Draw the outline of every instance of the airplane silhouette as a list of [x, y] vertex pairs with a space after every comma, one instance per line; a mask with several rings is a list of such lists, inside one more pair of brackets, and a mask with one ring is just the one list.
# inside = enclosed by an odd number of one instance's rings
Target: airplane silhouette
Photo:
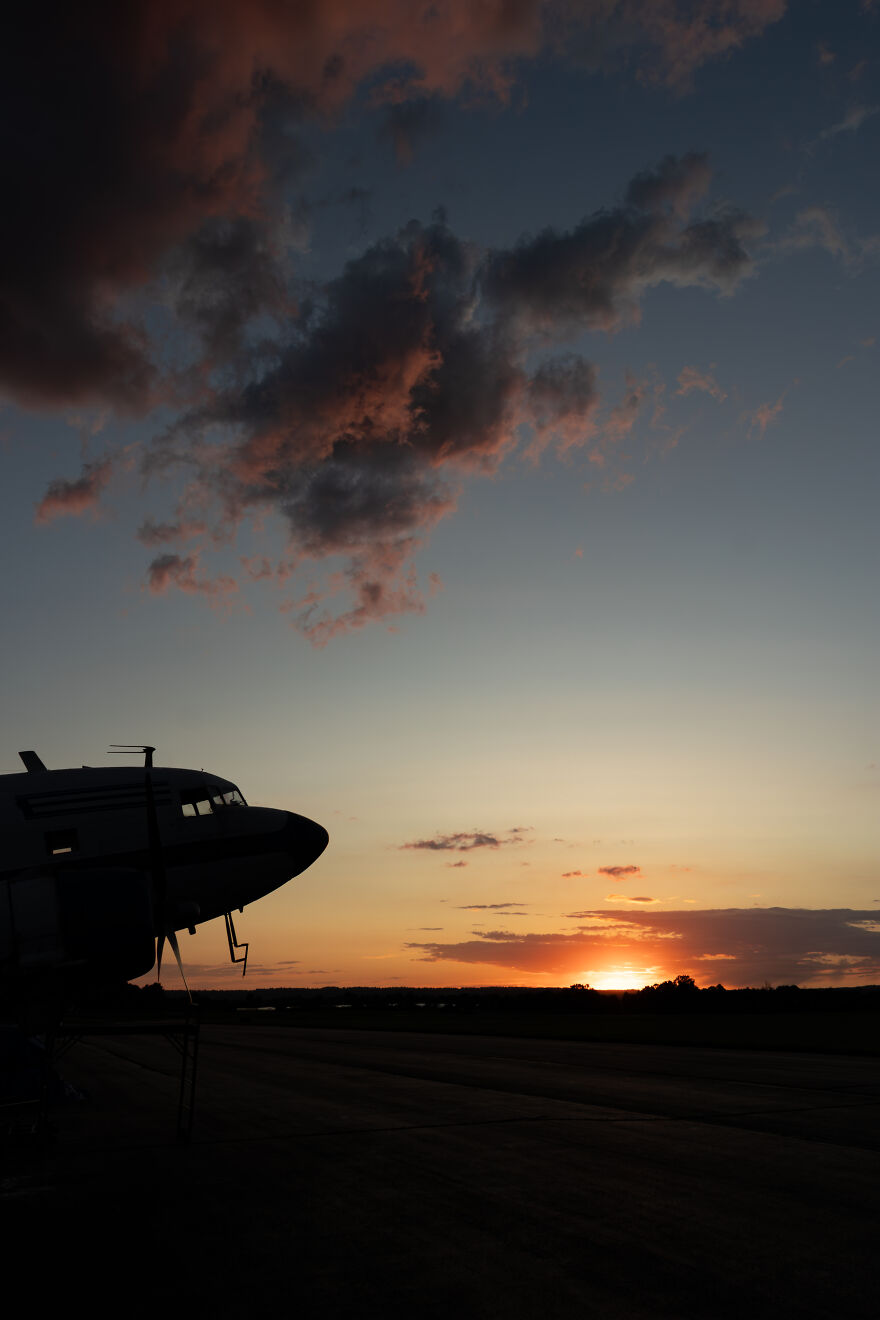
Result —
[[49, 979], [73, 982], [90, 977], [132, 979], [160, 966], [164, 942], [170, 943], [183, 975], [176, 933], [224, 915], [232, 960], [246, 965], [247, 945], [237, 941], [231, 913], [278, 888], [310, 866], [328, 846], [328, 832], [313, 820], [287, 811], [248, 805], [234, 782], [201, 770], [153, 767], [153, 746], [137, 745], [144, 754], [144, 766], [48, 770], [35, 751], [19, 752], [26, 773], [0, 775], [0, 978], [27, 984]]

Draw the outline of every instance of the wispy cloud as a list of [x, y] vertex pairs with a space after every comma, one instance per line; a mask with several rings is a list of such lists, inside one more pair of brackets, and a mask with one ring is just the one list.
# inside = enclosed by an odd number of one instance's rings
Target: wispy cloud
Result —
[[147, 547], [154, 548], [159, 546], [180, 543], [202, 536], [208, 530], [204, 522], [179, 520], [172, 522], [159, 523], [152, 519], [146, 519], [139, 528], [136, 535], [138, 540]]
[[606, 875], [619, 881], [641, 874], [641, 868], [636, 865], [615, 865], [599, 867], [598, 870], [599, 875]]
[[511, 909], [524, 907], [530, 905], [520, 902], [501, 902], [503, 903], [483, 904], [476, 904], [460, 905], [457, 910], [470, 911], [490, 910], [495, 911], [510, 911]]
[[153, 594], [162, 594], [172, 586], [188, 594], [199, 594], [211, 597], [227, 597], [238, 590], [238, 583], [233, 577], [222, 575], [212, 578], [199, 575], [199, 554], [184, 556], [168, 553], [157, 557], [150, 564], [147, 577], [149, 591]]
[[749, 436], [756, 435], [759, 439], [763, 439], [768, 426], [774, 423], [783, 410], [785, 391], [774, 403], [765, 403], [759, 406], [751, 415], [749, 429]]
[[59, 479], [51, 482], [44, 496], [37, 506], [35, 516], [37, 523], [47, 523], [62, 515], [77, 515], [96, 511], [101, 494], [110, 481], [114, 468], [114, 461], [110, 456], [98, 460], [85, 463], [80, 477], [70, 480]]
[[796, 251], [819, 247], [835, 257], [849, 263], [852, 257], [851, 247], [841, 231], [837, 217], [829, 208], [817, 205], [813, 205], [798, 212], [790, 229], [777, 245], [780, 251]]
[[605, 896], [607, 902], [615, 902], [641, 904], [651, 904], [659, 901], [653, 897], [643, 896], [633, 896], [617, 893], [610, 893]]
[[684, 366], [677, 379], [679, 387], [676, 391], [676, 395], [686, 395], [695, 391], [706, 392], [720, 402], [726, 400], [727, 394], [719, 385], [710, 371], [702, 371], [698, 368], [693, 366]]
[[516, 827], [505, 832], [495, 833], [475, 831], [436, 835], [433, 839], [422, 839], [399, 845], [401, 850], [421, 850], [433, 852], [454, 851], [461, 852], [484, 848], [494, 850], [507, 846], [523, 843], [528, 832], [528, 827]]
[[826, 141], [843, 133], [856, 132], [869, 119], [880, 112], [880, 105], [862, 105], [852, 106], [841, 121], [837, 122], [820, 132], [817, 141]]

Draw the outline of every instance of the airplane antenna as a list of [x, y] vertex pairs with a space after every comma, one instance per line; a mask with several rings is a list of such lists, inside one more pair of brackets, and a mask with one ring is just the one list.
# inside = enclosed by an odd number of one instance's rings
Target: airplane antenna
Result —
[[187, 983], [175, 931], [167, 910], [167, 881], [152, 777], [154, 746], [143, 744], [112, 744], [110, 751], [119, 754], [131, 750], [143, 751], [144, 756], [145, 784], [148, 848], [152, 878], [152, 894], [154, 914], [159, 930], [157, 941], [157, 977], [161, 982], [162, 955], [166, 939], [174, 953], [188, 997], [192, 1004], [192, 996]]
[[124, 751], [131, 750], [137, 750], [143, 752], [145, 759], [143, 768], [148, 769], [153, 767], [153, 755], [156, 749], [154, 746], [141, 744], [111, 744], [109, 754], [120, 754]]

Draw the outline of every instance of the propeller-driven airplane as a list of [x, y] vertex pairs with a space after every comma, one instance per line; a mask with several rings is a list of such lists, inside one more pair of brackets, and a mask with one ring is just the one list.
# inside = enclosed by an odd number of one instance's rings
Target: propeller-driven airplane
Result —
[[225, 915], [231, 959], [246, 965], [246, 945], [238, 943], [231, 913], [276, 889], [308, 868], [328, 846], [327, 830], [310, 819], [287, 811], [247, 805], [236, 784], [206, 771], [152, 767], [153, 747], [143, 746], [144, 766], [48, 770], [35, 751], [20, 752], [26, 772], [0, 776], [0, 979], [29, 984], [44, 980], [72, 982], [88, 977], [132, 979], [150, 971], [168, 941], [181, 965], [176, 932]]

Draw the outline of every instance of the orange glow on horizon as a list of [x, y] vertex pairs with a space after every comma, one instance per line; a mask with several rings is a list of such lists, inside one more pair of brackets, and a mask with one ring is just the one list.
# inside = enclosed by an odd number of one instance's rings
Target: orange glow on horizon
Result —
[[623, 990], [640, 989], [652, 979], [660, 979], [647, 972], [639, 972], [626, 968], [608, 968], [585, 978], [592, 988], [599, 990]]

